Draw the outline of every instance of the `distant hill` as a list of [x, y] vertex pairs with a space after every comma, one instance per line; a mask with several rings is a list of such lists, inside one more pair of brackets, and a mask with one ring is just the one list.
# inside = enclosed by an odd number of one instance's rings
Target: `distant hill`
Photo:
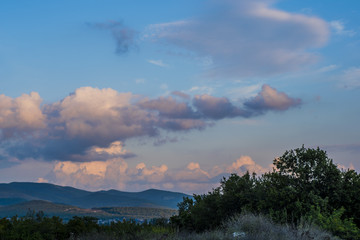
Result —
[[11, 217], [16, 215], [20, 217], [25, 216], [32, 211], [36, 212], [43, 211], [47, 217], [58, 216], [65, 220], [67, 220], [75, 216], [89, 216], [96, 217], [102, 219], [124, 218], [128, 219], [132, 218], [143, 219], [162, 218], [163, 217], [168, 218], [176, 214], [178, 212], [172, 209], [156, 208], [130, 207], [108, 207], [104, 208], [84, 209], [77, 207], [68, 205], [51, 203], [51, 202], [40, 200], [31, 200], [33, 201], [24, 202], [13, 205], [6, 206], [0, 207], [0, 218]]
[[26, 202], [34, 200], [41, 200], [59, 204], [75, 206], [81, 208], [121, 207], [144, 207], [177, 209], [177, 203], [182, 201], [183, 197], [190, 196], [182, 193], [174, 192], [152, 189], [140, 192], [126, 192], [114, 190], [92, 192], [69, 187], [65, 187], [47, 183], [12, 182], [14, 183], [0, 184], [0, 206], [7, 206]]

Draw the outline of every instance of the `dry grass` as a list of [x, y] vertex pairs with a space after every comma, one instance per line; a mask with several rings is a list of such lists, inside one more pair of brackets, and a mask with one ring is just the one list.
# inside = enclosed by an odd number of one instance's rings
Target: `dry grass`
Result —
[[340, 240], [336, 237], [333, 237], [330, 233], [320, 230], [314, 226], [304, 224], [296, 229], [292, 227], [287, 225], [283, 225], [275, 224], [269, 219], [263, 216], [257, 216], [253, 214], [245, 214], [234, 217], [227, 222], [224, 226], [227, 232], [242, 232], [246, 235], [237, 239], [250, 240]]
[[[252, 214], [243, 214], [230, 218], [220, 229], [202, 233], [183, 233], [175, 234], [153, 233], [135, 233], [131, 236], [125, 236], [120, 239], [128, 240], [231, 240], [239, 239], [244, 240], [340, 240], [339, 238], [335, 237], [328, 233], [319, 229], [314, 226], [304, 223], [299, 228], [295, 229], [291, 226], [275, 224], [269, 219], [263, 216], [259, 216]], [[94, 234], [79, 238], [79, 240], [106, 240], [119, 239], [105, 234]]]

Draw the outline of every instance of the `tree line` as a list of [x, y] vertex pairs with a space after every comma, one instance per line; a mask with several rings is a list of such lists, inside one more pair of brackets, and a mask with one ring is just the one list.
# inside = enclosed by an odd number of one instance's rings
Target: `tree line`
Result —
[[225, 221], [235, 214], [248, 213], [265, 215], [272, 219], [275, 223], [291, 225], [295, 228], [304, 224], [313, 224], [322, 229], [329, 231], [343, 239], [360, 239], [360, 176], [355, 170], [340, 170], [327, 155], [325, 151], [318, 149], [307, 148], [303, 147], [287, 151], [280, 157], [273, 161], [274, 166], [273, 170], [260, 176], [248, 172], [242, 176], [234, 174], [227, 178], [223, 178], [219, 187], [206, 194], [198, 195], [194, 194], [192, 198], [184, 198], [179, 205], [179, 214], [171, 218], [172, 224], [181, 230], [201, 232], [218, 228]]
[[141, 224], [138, 223], [134, 220], [127, 220], [116, 222], [106, 225], [99, 225], [97, 218], [88, 216], [82, 217], [75, 216], [67, 222], [64, 222], [61, 218], [56, 216], [50, 217], [45, 216], [44, 212], [40, 211], [36, 213], [30, 209], [26, 216], [20, 218], [16, 216], [9, 218], [0, 219], [0, 240], [54, 240], [77, 239], [151, 239], [155, 236], [162, 236], [171, 233], [172, 229], [169, 224], [167, 219], [162, 218], [149, 220]]

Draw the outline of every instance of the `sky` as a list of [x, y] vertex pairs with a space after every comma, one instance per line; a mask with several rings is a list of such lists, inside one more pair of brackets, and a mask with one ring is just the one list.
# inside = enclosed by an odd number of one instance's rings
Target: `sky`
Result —
[[340, 168], [360, 170], [360, 53], [360, 2], [356, 0], [339, 1], [251, 0], [131, 0], [80, 0], [49, 1], [1, 0], [0, 5], [0, 182], [44, 182], [75, 187], [92, 191], [111, 189], [126, 191], [140, 191], [151, 188], [190, 193], [205, 193], [217, 186], [222, 177], [233, 173], [242, 174], [248, 171], [260, 174], [271, 171], [273, 160], [288, 150], [303, 146], [324, 149]]

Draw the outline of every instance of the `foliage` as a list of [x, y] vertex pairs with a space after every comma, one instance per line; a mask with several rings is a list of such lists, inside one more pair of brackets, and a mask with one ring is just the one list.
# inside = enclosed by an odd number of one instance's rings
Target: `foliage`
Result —
[[169, 223], [163, 219], [154, 219], [149, 222], [145, 222], [141, 224], [135, 222], [134, 220], [118, 222], [114, 222], [109, 225], [99, 225], [96, 218], [90, 217], [74, 217], [65, 224], [60, 217], [47, 217], [41, 212], [36, 213], [30, 209], [28, 213], [25, 217], [20, 218], [16, 217], [9, 219], [4, 218], [0, 220], [0, 240], [46, 240], [79, 239], [157, 239], [162, 236], [168, 236], [174, 233]]
[[335, 210], [331, 213], [322, 212], [319, 207], [313, 207], [309, 214], [305, 218], [306, 220], [315, 224], [323, 229], [331, 232], [338, 236], [340, 236], [344, 239], [360, 239], [360, 230], [353, 221], [353, 219], [344, 218], [343, 216], [345, 211], [345, 207]]
[[164, 208], [136, 207], [104, 207], [100, 208], [94, 208], [91, 210], [99, 210], [103, 212], [110, 213], [113, 217], [114, 215], [128, 218], [144, 219], [163, 218], [169, 218], [172, 216], [177, 214], [177, 210], [173, 209]]
[[221, 181], [220, 186], [207, 194], [201, 195], [194, 195], [194, 200], [186, 198], [179, 205], [179, 215], [171, 218], [171, 222], [181, 230], [201, 232], [217, 228], [231, 216], [245, 212], [268, 215], [275, 223], [287, 224], [295, 228], [300, 226], [303, 219], [311, 219], [314, 224], [345, 239], [360, 239], [359, 233], [360, 221], [360, 176], [354, 170], [339, 170], [332, 160], [328, 158], [326, 152], [318, 148], [314, 149], [302, 147], [294, 150], [287, 151], [280, 157], [274, 160], [274, 167], [272, 171], [259, 176], [247, 174], [240, 176], [233, 174], [228, 178]]

